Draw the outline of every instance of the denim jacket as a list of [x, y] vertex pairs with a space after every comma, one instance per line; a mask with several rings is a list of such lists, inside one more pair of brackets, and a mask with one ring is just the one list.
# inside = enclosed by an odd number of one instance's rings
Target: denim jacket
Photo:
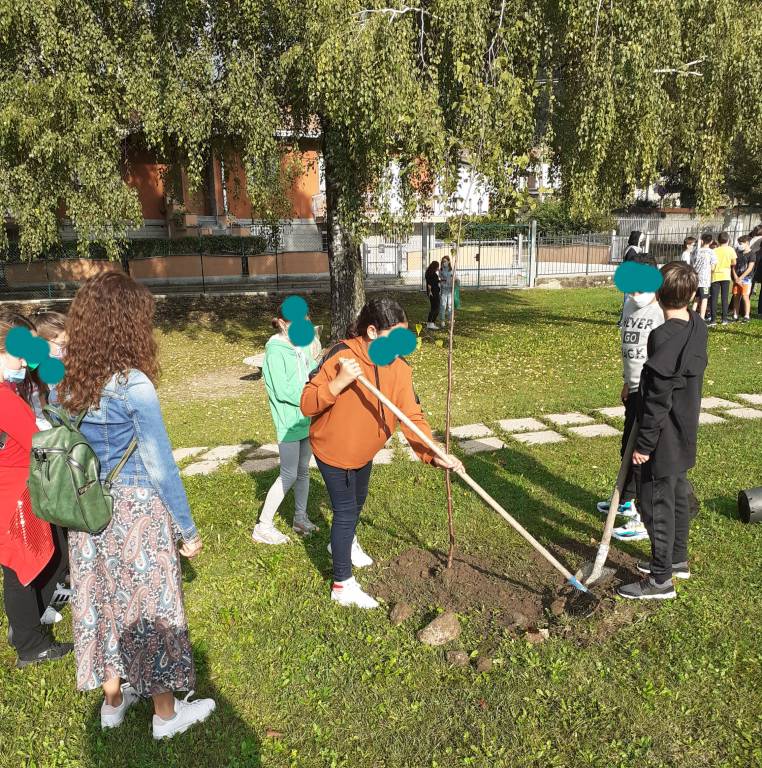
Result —
[[99, 406], [88, 411], [80, 429], [100, 460], [102, 482], [123, 456], [133, 438], [137, 437], [138, 444], [113, 485], [153, 488], [171, 514], [185, 541], [190, 540], [198, 534], [192, 517], [186, 493], [175, 462], [154, 386], [144, 373], [133, 369], [127, 374], [115, 374], [103, 389]]

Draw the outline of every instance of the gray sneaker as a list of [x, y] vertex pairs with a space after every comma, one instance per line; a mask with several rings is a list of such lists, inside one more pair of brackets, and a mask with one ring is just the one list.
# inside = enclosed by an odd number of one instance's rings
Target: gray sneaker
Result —
[[[690, 579], [691, 574], [688, 562], [673, 563], [672, 568], [672, 574], [673, 578], [685, 580]], [[637, 564], [637, 569], [642, 573], [650, 575], [651, 573], [651, 565], [650, 561], [639, 561]]]
[[667, 582], [663, 584], [657, 584], [651, 577], [647, 577], [637, 582], [619, 587], [617, 593], [624, 598], [633, 599], [671, 599], [676, 597], [676, 593], [672, 581]]

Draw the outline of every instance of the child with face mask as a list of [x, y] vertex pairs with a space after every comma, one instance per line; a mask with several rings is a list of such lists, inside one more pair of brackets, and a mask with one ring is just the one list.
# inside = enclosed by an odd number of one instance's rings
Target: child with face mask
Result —
[[49, 629], [41, 620], [68, 568], [68, 560], [65, 542], [60, 537], [61, 531], [33, 516], [26, 483], [29, 475], [32, 437], [38, 431], [30, 401], [34, 386], [25, 361], [8, 352], [6, 344], [8, 333], [18, 327], [33, 330], [31, 323], [22, 316], [0, 312], [0, 562], [3, 572], [4, 605], [9, 624], [8, 641], [16, 650], [18, 667], [60, 659], [72, 651], [72, 643], [56, 643]]
[[[50, 356], [59, 360], [63, 358], [67, 337], [65, 328], [66, 316], [62, 313], [51, 311], [36, 312], [32, 317], [36, 335], [48, 341]], [[37, 375], [36, 366], [29, 366], [32, 371], [32, 377], [35, 387], [32, 397], [32, 405], [35, 412], [38, 429], [43, 430], [49, 429], [51, 425], [45, 416], [42, 409], [48, 404], [55, 404], [57, 400], [56, 385], [48, 386]]]
[[[621, 394], [621, 399], [625, 407], [625, 422], [621, 446], [621, 455], [623, 455], [632, 429], [635, 423], [639, 405], [639, 387], [642, 368], [647, 359], [647, 344], [650, 333], [657, 327], [664, 323], [664, 314], [658, 303], [655, 293], [633, 293], [628, 295], [624, 305], [621, 330], [621, 342], [624, 382]], [[635, 502], [638, 467], [631, 467], [622, 492], [618, 511], [621, 516], [629, 518], [626, 524], [614, 530], [614, 537], [620, 540], [639, 540], [647, 538], [648, 534], [640, 519]], [[609, 501], [598, 502], [598, 511], [607, 515], [609, 508]]]
[[319, 529], [306, 515], [309, 490], [309, 463], [312, 456], [309, 440], [310, 418], [302, 414], [299, 406], [303, 389], [310, 372], [317, 366], [311, 347], [296, 347], [288, 337], [289, 323], [283, 316], [281, 307], [271, 323], [278, 332], [269, 339], [266, 345], [263, 372], [271, 412], [277, 435], [280, 460], [280, 474], [268, 492], [259, 520], [252, 533], [254, 542], [274, 545], [289, 543], [289, 537], [277, 530], [273, 524], [274, 516], [289, 490], [293, 487], [295, 499], [294, 531], [300, 535], [309, 535]]

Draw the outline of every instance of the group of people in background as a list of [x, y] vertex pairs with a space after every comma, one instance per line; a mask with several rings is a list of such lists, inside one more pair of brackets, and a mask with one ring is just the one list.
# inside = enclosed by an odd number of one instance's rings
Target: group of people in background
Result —
[[436, 330], [449, 324], [453, 310], [459, 308], [459, 277], [454, 274], [449, 256], [443, 256], [441, 263], [435, 260], [430, 263], [425, 273], [426, 292], [430, 303], [430, 309], [427, 320], [427, 329]]
[[[726, 232], [720, 232], [716, 237], [711, 233], [704, 233], [697, 239], [689, 236], [684, 240], [681, 260], [691, 265], [698, 275], [699, 287], [693, 309], [711, 326], [728, 324], [732, 321], [749, 322], [751, 314], [751, 301], [755, 287], [762, 282], [762, 223], [749, 233], [738, 238], [735, 247], [731, 246], [731, 236]], [[762, 316], [762, 290], [757, 307], [757, 314]], [[717, 299], [720, 299], [720, 312], [717, 311]]]
[[[215, 709], [214, 699], [190, 699], [197, 679], [184, 604], [179, 555], [194, 557], [203, 549], [165, 427], [155, 387], [160, 372], [153, 332], [154, 299], [149, 290], [122, 272], [107, 272], [82, 285], [66, 316], [50, 313], [30, 320], [18, 314], [0, 313], [0, 548], [9, 644], [16, 650], [18, 667], [54, 661], [75, 653], [77, 689], [84, 691], [102, 688], [101, 725], [103, 729], [121, 726], [128, 710], [143, 697], [153, 699], [153, 737], [169, 738], [206, 719]], [[397, 429], [398, 419], [357, 380], [365, 375], [427, 435], [432, 435], [413, 388], [411, 366], [402, 358], [380, 368], [372, 362], [368, 349], [373, 341], [408, 325], [403, 307], [388, 297], [370, 300], [347, 332], [347, 338], [330, 348], [318, 363], [315, 347], [296, 347], [288, 338], [289, 323], [280, 312], [271, 322], [276, 332], [265, 348], [264, 378], [281, 457], [279, 475], [267, 495], [252, 536], [256, 543], [276, 545], [290, 541], [276, 530], [272, 521], [289, 489], [295, 488], [294, 532], [306, 537], [319, 529], [307, 516], [310, 458], [315, 457], [334, 511], [328, 548], [334, 561], [331, 599], [339, 605], [375, 608], [379, 604], [359, 586], [351, 570], [374, 562], [360, 547], [355, 530], [368, 492], [374, 456]], [[99, 459], [101, 483], [113, 472], [113, 515], [99, 533], [60, 529], [34, 516], [26, 483], [30, 472], [34, 434], [56, 425], [56, 411], [42, 411], [53, 403], [65, 414], [82, 418], [78, 428]], [[62, 357], [66, 375], [57, 387], [47, 388], [29, 363], [7, 352], [7, 333], [20, 326], [47, 339], [52, 355]], [[56, 590], [70, 593], [73, 643], [57, 642], [49, 624], [61, 616], [53, 605]], [[424, 463], [451, 469], [463, 469], [458, 457], [439, 458], [402, 423], [409, 444]], [[36, 539], [25, 535], [35, 520]]]

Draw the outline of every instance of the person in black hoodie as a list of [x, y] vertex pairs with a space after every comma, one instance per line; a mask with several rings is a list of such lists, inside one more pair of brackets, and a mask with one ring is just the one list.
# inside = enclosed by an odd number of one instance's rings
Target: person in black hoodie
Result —
[[638, 570], [646, 575], [641, 581], [620, 587], [618, 593], [624, 597], [634, 599], [667, 599], [676, 597], [672, 578], [690, 579], [687, 550], [689, 526], [693, 513], [693, 489], [685, 473], [695, 465], [698, 427], [703, 378], [707, 363], [707, 327], [699, 316], [689, 309], [698, 287], [698, 278], [691, 266], [682, 262], [671, 262], [662, 269], [663, 283], [656, 296], [665, 314], [665, 323], [651, 333], [648, 342], [648, 359], [643, 368], [640, 386], [639, 430], [633, 455], [633, 464], [641, 466], [639, 495], [642, 520], [648, 531], [651, 543], [651, 561], [638, 563]]

